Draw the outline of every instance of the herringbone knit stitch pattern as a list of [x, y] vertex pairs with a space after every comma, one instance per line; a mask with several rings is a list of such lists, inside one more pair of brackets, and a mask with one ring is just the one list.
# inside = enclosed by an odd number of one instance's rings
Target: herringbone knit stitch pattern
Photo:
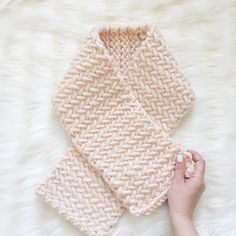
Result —
[[97, 173], [78, 153], [75, 148], [70, 147], [60, 163], [47, 180], [39, 186], [38, 193], [42, 196], [44, 200], [75, 225], [79, 227], [81, 231], [85, 232], [87, 235], [96, 236], [101, 236], [108, 235], [111, 231], [114, 225], [124, 212], [122, 205], [117, 200], [115, 196]]
[[[112, 27], [96, 28], [91, 34], [83, 49], [75, 59], [62, 84], [54, 100], [57, 113], [70, 137], [78, 151], [77, 155], [87, 160], [103, 178], [113, 191], [114, 196], [119, 199], [130, 212], [136, 215], [149, 214], [165, 200], [173, 172], [174, 164], [174, 158], [180, 151], [168, 136], [173, 130], [190, 107], [194, 97], [193, 93], [176, 64], [169, 51], [166, 47], [157, 29], [149, 26], [141, 27]], [[64, 191], [54, 192], [56, 200]], [[104, 212], [100, 211], [99, 217], [103, 218]], [[47, 183], [48, 190], [52, 187]], [[119, 209], [119, 202], [116, 198], [117, 205]], [[57, 208], [60, 212], [60, 203]], [[41, 195], [46, 195], [41, 190]], [[63, 199], [58, 200], [63, 204]], [[108, 188], [104, 190], [111, 192]]]
[[[172, 127], [177, 118], [172, 115], [181, 111], [192, 101], [191, 93], [186, 88], [182, 78], [177, 75], [174, 82], [170, 83], [175, 70], [170, 70], [171, 59], [166, 52], [162, 53], [167, 55], [164, 65], [160, 55], [160, 47], [161, 41], [155, 42], [152, 30], [146, 27], [134, 29], [130, 28], [114, 30], [109, 28], [98, 32], [88, 40], [87, 44], [74, 62], [73, 68], [67, 76], [54, 101], [58, 114], [74, 144], [82, 154], [82, 156], [90, 162], [101, 175], [129, 211], [135, 215], [150, 214], [156, 206], [160, 205], [165, 200], [173, 168], [173, 159], [179, 151], [162, 127], [159, 119], [155, 119], [147, 113], [154, 104], [153, 100], [163, 107], [155, 109], [163, 110], [157, 118], [163, 117], [162, 121], [166, 121]], [[140, 92], [142, 83], [143, 87], [149, 89], [149, 97], [151, 94], [150, 105], [146, 101], [148, 96]], [[155, 77], [158, 81], [151, 86], [150, 80], [154, 81]], [[176, 102], [174, 113], [169, 112]], [[167, 79], [162, 75], [166, 75], [167, 70], [170, 74]], [[181, 96], [176, 92], [179, 84]], [[158, 96], [154, 97], [154, 89]], [[134, 94], [139, 94], [137, 99]], [[145, 78], [148, 83], [144, 84]], [[182, 96], [183, 86], [185, 89]], [[154, 54], [153, 49], [157, 48]]]
[[165, 130], [170, 133], [172, 132], [189, 109], [194, 99], [194, 94], [172, 55], [166, 45], [162, 36], [156, 27], [144, 26], [145, 27], [107, 28], [100, 28], [98, 33], [98, 41], [102, 43], [110, 58], [119, 73], [125, 81], [126, 85], [130, 85], [130, 90], [134, 93], [143, 107], [149, 114], [153, 116], [155, 120], [159, 120]]

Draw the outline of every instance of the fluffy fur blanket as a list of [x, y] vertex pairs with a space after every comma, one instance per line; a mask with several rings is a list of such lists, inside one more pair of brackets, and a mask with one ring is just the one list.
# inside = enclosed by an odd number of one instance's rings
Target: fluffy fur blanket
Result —
[[[53, 235], [57, 236], [68, 235], [73, 236], [82, 234], [45, 204], [35, 193], [36, 186], [55, 167], [69, 143], [54, 113], [51, 100], [72, 59], [91, 28], [95, 25], [111, 23], [115, 24], [150, 23], [158, 26], [181, 68], [196, 94], [196, 100], [191, 114], [187, 116], [175, 133], [174, 139], [187, 147], [198, 150], [206, 160], [206, 178], [207, 188], [200, 201], [195, 213], [195, 223], [201, 236], [236, 236], [236, 161], [235, 157], [236, 137], [236, 70], [235, 63], [236, 51], [235, 47], [236, 41], [236, 2], [232, 0], [217, 1], [211, 0], [197, 0], [187, 1], [167, 0], [163, 1], [143, 0], [119, 1], [97, 0], [78, 1], [74, 0], [63, 1], [13, 0], [1, 0], [0, 5], [0, 86], [0, 158], [1, 162], [0, 175], [0, 235], [29, 236]], [[172, 236], [166, 203], [151, 216], [137, 218], [126, 214], [115, 229], [113, 236]]]

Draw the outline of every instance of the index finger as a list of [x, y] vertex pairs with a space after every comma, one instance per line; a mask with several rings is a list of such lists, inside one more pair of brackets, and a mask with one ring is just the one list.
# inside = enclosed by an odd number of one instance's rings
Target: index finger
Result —
[[204, 178], [205, 168], [205, 162], [204, 160], [199, 153], [193, 150], [189, 150], [189, 151], [192, 155], [193, 160], [195, 163], [195, 167], [194, 176], [202, 178]]

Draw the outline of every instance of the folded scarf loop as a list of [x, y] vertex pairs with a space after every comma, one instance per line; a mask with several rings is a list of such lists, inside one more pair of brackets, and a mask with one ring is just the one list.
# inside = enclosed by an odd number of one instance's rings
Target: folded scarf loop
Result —
[[90, 34], [80, 53], [76, 56], [61, 85], [53, 101], [57, 114], [73, 144], [49, 178], [38, 187], [38, 194], [55, 209], [83, 231], [91, 236], [108, 235], [126, 208], [134, 215], [148, 215], [166, 200], [173, 173], [175, 157], [179, 154], [189, 157], [188, 165], [191, 165], [191, 159], [169, 136], [189, 109], [194, 99], [194, 94], [180, 70], [156, 27], [145, 25], [146, 26], [123, 27], [97, 27]]

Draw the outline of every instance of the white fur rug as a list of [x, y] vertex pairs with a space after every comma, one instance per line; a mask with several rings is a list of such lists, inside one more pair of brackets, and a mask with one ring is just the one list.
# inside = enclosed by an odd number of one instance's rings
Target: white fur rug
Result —
[[[0, 176], [0, 235], [19, 236], [68, 236], [83, 235], [56, 213], [34, 194], [37, 184], [45, 178], [58, 162], [68, 145], [68, 141], [53, 111], [51, 100], [71, 61], [92, 26], [99, 24], [113, 23], [117, 24], [150, 23], [158, 25], [179, 64], [196, 93], [197, 99], [192, 110], [175, 133], [174, 138], [186, 146], [198, 150], [206, 160], [206, 176], [207, 188], [195, 212], [195, 223], [201, 236], [236, 236], [236, 75], [236, 2], [227, 0], [159, 0], [121, 0], [117, 1], [105, 0], [42, 0], [1, 0], [0, 5], [0, 157], [1, 161]], [[127, 214], [121, 220], [112, 236], [165, 236], [172, 235], [168, 215], [167, 206], [163, 205], [156, 213], [148, 217], [136, 218]]]

